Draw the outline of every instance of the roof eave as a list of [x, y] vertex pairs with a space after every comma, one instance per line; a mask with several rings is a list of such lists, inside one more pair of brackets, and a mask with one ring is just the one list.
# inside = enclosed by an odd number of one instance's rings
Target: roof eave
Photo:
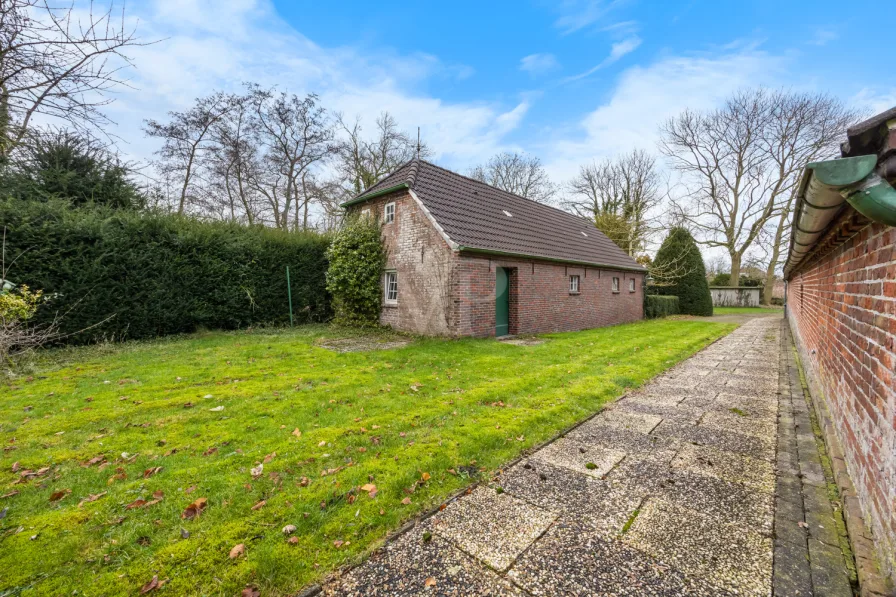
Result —
[[409, 189], [408, 183], [404, 182], [373, 192], [361, 195], [355, 198], [340, 204], [343, 209], [378, 197], [404, 189]]
[[552, 262], [588, 266], [603, 269], [607, 269], [627, 271], [631, 271], [639, 273], [646, 273], [647, 269], [640, 266], [625, 266], [615, 265], [565, 258], [559, 258], [540, 255], [483, 248], [458, 245], [457, 250], [461, 252], [468, 252], [502, 256], [529, 258]]

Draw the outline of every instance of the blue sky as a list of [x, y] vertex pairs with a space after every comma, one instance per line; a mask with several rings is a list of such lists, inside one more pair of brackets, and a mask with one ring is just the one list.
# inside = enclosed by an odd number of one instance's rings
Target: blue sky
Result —
[[301, 93], [316, 91], [328, 108], [369, 121], [388, 109], [408, 131], [420, 126], [439, 163], [462, 171], [500, 150], [524, 150], [540, 157], [558, 183], [575, 173], [579, 164], [637, 147], [655, 149], [657, 124], [685, 108], [709, 109], [739, 87], [764, 85], [833, 93], [852, 105], [870, 111], [896, 106], [896, 84], [879, 34], [869, 27], [870, 16], [884, 13], [883, 2], [712, 2], [564, 1], [375, 3], [371, 2], [288, 2], [284, 0], [147, 0], [126, 5], [143, 38], [163, 41], [135, 51], [134, 89], [122, 93], [109, 111], [119, 123], [125, 151], [138, 158], [149, 157], [155, 147], [139, 133], [141, 119], [163, 117], [166, 110], [185, 108], [193, 98], [216, 89], [235, 90], [247, 79]]

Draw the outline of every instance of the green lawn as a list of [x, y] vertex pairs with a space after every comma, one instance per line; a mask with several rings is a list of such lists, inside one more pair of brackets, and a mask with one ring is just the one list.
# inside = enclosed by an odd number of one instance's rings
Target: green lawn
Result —
[[783, 314], [783, 307], [713, 307], [713, 315], [727, 315], [750, 314]]
[[[0, 593], [31, 595], [133, 595], [155, 575], [166, 584], [160, 591], [172, 595], [233, 595], [250, 583], [267, 595], [288, 595], [340, 565], [354, 561], [404, 521], [585, 416], [732, 330], [734, 325], [692, 320], [656, 320], [577, 333], [550, 335], [542, 346], [515, 346], [488, 340], [420, 339], [401, 349], [339, 354], [316, 346], [323, 339], [351, 335], [349, 331], [319, 326], [289, 330], [203, 334], [183, 338], [54, 352], [55, 364], [0, 388], [0, 427], [4, 449], [0, 463], [1, 509]], [[197, 518], [182, 519], [189, 504], [204, 497], [208, 504]], [[241, 556], [228, 557], [238, 543], [246, 546]], [[291, 544], [280, 530], [294, 524]]]

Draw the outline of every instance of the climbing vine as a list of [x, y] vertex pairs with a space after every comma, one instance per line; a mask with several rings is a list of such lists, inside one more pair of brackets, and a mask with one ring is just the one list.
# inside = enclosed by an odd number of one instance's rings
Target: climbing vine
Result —
[[334, 322], [342, 324], [360, 326], [372, 326], [378, 324], [382, 298], [382, 280], [386, 259], [386, 250], [382, 240], [379, 222], [369, 217], [355, 216], [348, 219], [334, 237], [328, 251], [329, 268], [327, 272], [327, 288], [332, 297], [332, 305], [335, 313]]

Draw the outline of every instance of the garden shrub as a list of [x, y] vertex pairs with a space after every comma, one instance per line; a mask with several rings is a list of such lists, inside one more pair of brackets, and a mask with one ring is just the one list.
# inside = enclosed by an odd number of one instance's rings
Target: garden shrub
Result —
[[676, 296], [664, 296], [647, 294], [645, 297], [645, 319], [659, 318], [674, 315], [679, 313], [679, 298]]
[[328, 320], [330, 311], [325, 279], [328, 238], [315, 233], [289, 233], [278, 230], [219, 222], [204, 222], [185, 217], [93, 207], [78, 210], [65, 200], [29, 201], [3, 198], [0, 202], [0, 220], [7, 228], [7, 260], [16, 256], [14, 282], [42, 289], [47, 300], [31, 321], [44, 324], [61, 314], [59, 331], [69, 342], [82, 343], [102, 339], [136, 339], [206, 329], [231, 329], [260, 324], [283, 324], [290, 321], [285, 268], [290, 267], [293, 304], [298, 323]]
[[663, 284], [656, 287], [657, 294], [678, 297], [680, 312], [688, 315], [711, 316], [713, 312], [712, 300], [706, 278], [705, 267], [701, 254], [692, 236], [684, 227], [674, 227], [662, 244], [653, 262], [652, 269], [664, 272], [665, 279]]
[[383, 292], [382, 281], [386, 259], [386, 250], [382, 240], [380, 225], [374, 218], [357, 216], [347, 220], [333, 238], [328, 251], [329, 268], [326, 275], [327, 289], [331, 294], [335, 321], [341, 324], [361, 326], [373, 326], [378, 324]]

